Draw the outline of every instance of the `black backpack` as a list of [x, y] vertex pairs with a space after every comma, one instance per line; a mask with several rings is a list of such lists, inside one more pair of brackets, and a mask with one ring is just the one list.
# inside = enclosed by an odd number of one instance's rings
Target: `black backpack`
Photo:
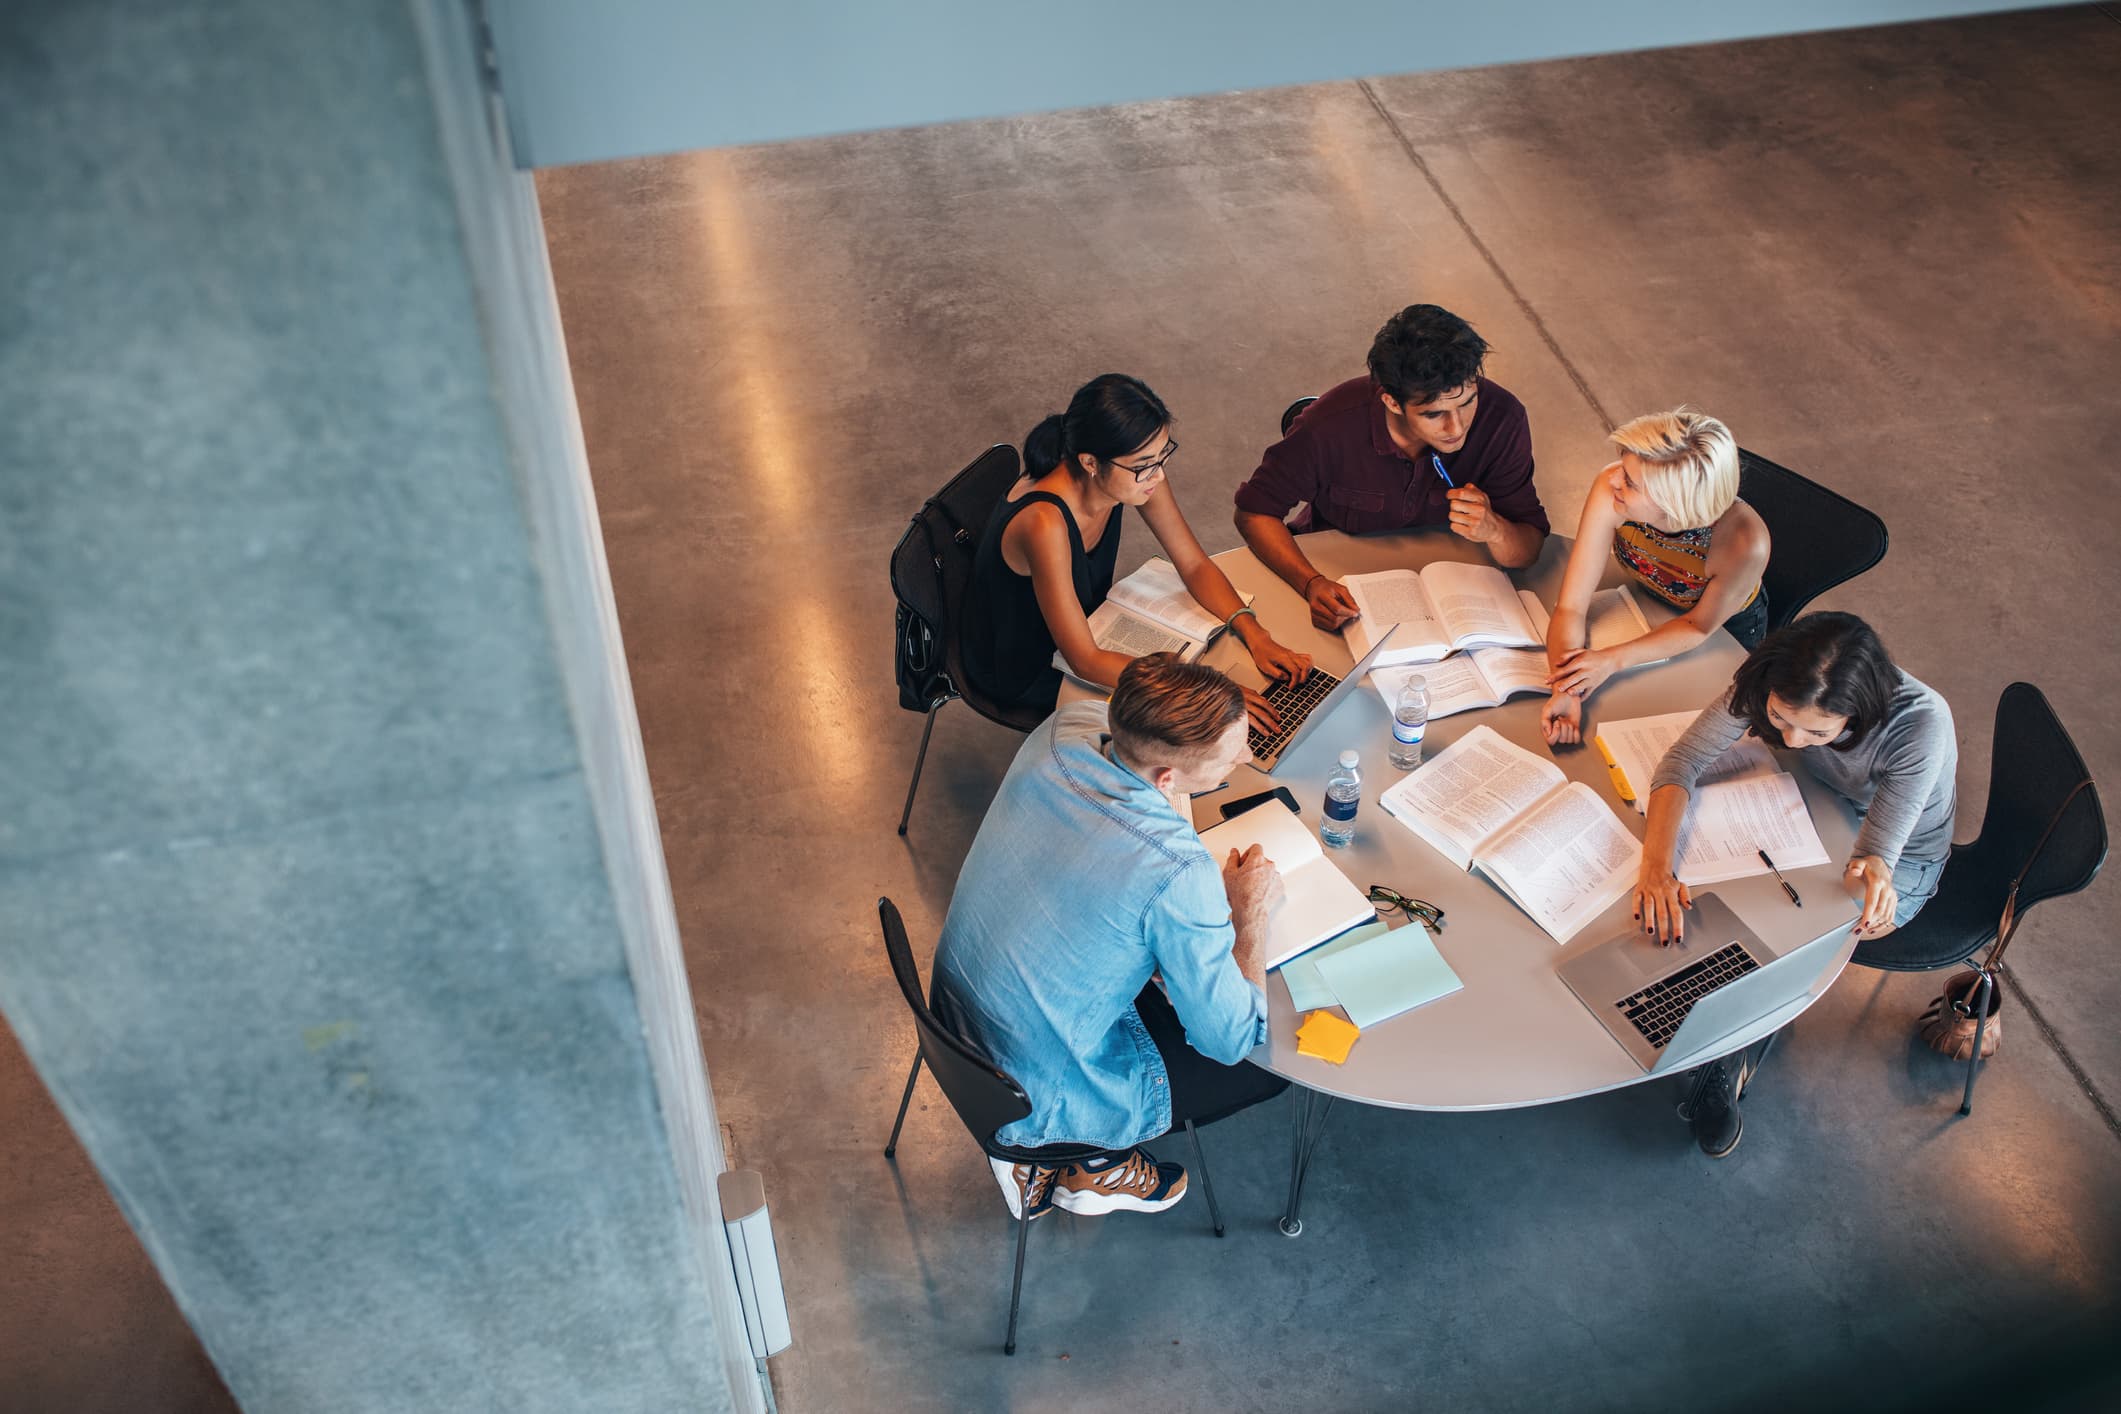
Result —
[[1015, 448], [1002, 443], [991, 448], [958, 473], [916, 513], [890, 558], [890, 581], [896, 599], [895, 672], [902, 708], [927, 714], [938, 702], [963, 694], [953, 619], [967, 592], [980, 540], [991, 512], [1018, 477], [1021, 463]]

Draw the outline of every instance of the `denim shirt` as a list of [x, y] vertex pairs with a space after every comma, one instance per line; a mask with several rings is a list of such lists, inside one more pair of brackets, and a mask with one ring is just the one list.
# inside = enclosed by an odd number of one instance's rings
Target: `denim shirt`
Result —
[[1238, 970], [1231, 953], [1234, 936], [1221, 870], [1192, 827], [1156, 788], [1111, 755], [1102, 701], [1064, 706], [1029, 736], [1007, 773], [961, 869], [935, 962], [934, 1005], [940, 1020], [1017, 1080], [1033, 1104], [1030, 1116], [999, 1131], [1000, 1143], [1024, 1147], [1074, 1142], [1121, 1150], [1165, 1133], [1172, 1123], [1166, 1069], [1133, 1004], [1152, 973], [1159, 973], [1190, 1045], [1213, 1060], [1234, 1065], [1266, 1038], [1264, 993]]

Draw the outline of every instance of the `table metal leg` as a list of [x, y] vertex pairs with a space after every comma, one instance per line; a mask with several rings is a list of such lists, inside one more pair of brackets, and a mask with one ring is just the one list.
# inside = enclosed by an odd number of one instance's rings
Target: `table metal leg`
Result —
[[1298, 1237], [1304, 1228], [1299, 1214], [1302, 1190], [1309, 1162], [1334, 1102], [1334, 1097], [1300, 1086], [1301, 1099], [1291, 1107], [1294, 1120], [1292, 1166], [1289, 1193], [1284, 1216], [1280, 1219], [1279, 1230], [1287, 1237]]

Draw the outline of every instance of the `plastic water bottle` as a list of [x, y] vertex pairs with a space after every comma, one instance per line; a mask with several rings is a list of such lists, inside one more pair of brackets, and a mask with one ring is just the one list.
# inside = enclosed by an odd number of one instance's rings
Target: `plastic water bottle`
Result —
[[1389, 753], [1390, 764], [1403, 771], [1410, 771], [1420, 765], [1425, 728], [1430, 708], [1425, 678], [1417, 675], [1408, 677], [1400, 692], [1394, 709], [1393, 740]]
[[1355, 820], [1361, 796], [1361, 785], [1358, 752], [1346, 750], [1341, 753], [1338, 766], [1328, 777], [1321, 826], [1321, 836], [1326, 844], [1333, 847], [1344, 847], [1353, 841], [1355, 830]]

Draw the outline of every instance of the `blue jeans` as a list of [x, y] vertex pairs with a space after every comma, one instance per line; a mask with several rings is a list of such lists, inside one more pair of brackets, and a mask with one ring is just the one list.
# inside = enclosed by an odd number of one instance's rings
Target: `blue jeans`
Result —
[[1892, 880], [1898, 899], [1893, 921], [1896, 928], [1908, 924], [1937, 891], [1946, 860], [1916, 860], [1903, 856], [1893, 868]]

